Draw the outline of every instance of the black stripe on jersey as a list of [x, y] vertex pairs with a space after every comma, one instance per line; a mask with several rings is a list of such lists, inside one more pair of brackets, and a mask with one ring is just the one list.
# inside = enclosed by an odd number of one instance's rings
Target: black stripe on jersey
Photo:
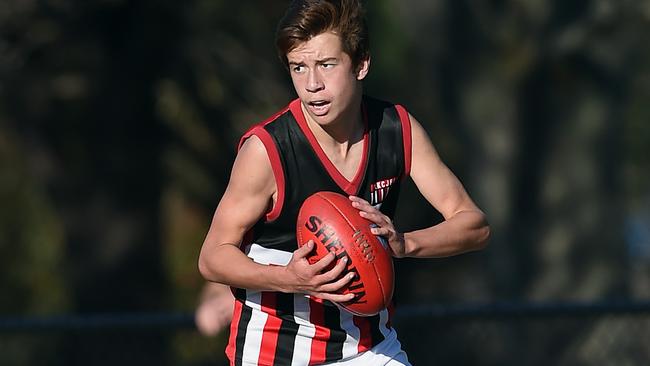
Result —
[[244, 345], [247, 331], [247, 327], [251, 319], [252, 315], [252, 309], [244, 303], [242, 306], [242, 311], [237, 329], [235, 357], [234, 362], [236, 366], [242, 365]]
[[367, 318], [370, 324], [371, 333], [372, 347], [374, 347], [385, 339], [384, 335], [381, 332], [379, 328], [380, 320], [380, 316], [378, 313], [377, 315]]
[[325, 354], [326, 358], [325, 362], [330, 362], [340, 360], [343, 355], [343, 344], [346, 339], [346, 332], [340, 327], [340, 310], [336, 306], [329, 302], [324, 303], [324, 325], [330, 329], [330, 336], [326, 345], [326, 350]]
[[239, 300], [243, 303], [245, 303], [246, 299], [246, 290], [244, 289], [239, 288], [235, 288], [234, 293], [234, 297]]
[[295, 340], [298, 330], [299, 325], [296, 322], [293, 315], [294, 311], [294, 294], [277, 293], [277, 302], [276, 306], [277, 314], [282, 320], [279, 331], [274, 361], [274, 364], [279, 365], [290, 365], [292, 361], [295, 344]]

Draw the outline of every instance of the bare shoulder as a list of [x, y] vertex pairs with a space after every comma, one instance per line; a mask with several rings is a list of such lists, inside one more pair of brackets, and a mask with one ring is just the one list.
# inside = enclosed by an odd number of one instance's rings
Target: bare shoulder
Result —
[[263, 143], [257, 136], [251, 136], [244, 142], [239, 151], [234, 162], [229, 182], [216, 210], [205, 243], [240, 243], [244, 235], [272, 205], [275, 188], [275, 182], [270, 161]]
[[267, 168], [271, 172], [271, 167], [265, 147], [260, 138], [255, 135], [250, 135], [243, 143], [238, 152], [235, 162], [235, 166], [238, 164], [248, 168], [249, 163], [254, 165], [259, 169]]
[[239, 150], [232, 169], [228, 190], [249, 190], [255, 192], [253, 193], [272, 195], [275, 189], [275, 183], [271, 163], [265, 147], [262, 141], [257, 136], [253, 135], [246, 139]]
[[409, 114], [411, 124], [412, 152], [413, 159], [412, 164], [416, 174], [424, 164], [426, 169], [431, 169], [435, 167], [442, 168], [444, 166], [427, 132], [418, 120], [413, 115]]

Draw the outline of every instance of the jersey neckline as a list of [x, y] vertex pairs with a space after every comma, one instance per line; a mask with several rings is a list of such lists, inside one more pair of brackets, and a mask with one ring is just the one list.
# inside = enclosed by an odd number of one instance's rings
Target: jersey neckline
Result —
[[368, 157], [369, 137], [367, 114], [365, 105], [362, 101], [362, 116], [364, 125], [363, 146], [362, 156], [352, 181], [348, 180], [336, 167], [325, 153], [315, 136], [309, 127], [301, 107], [301, 100], [298, 98], [290, 103], [290, 110], [297, 122], [301, 130], [307, 139], [312, 149], [316, 154], [319, 160], [329, 175], [340, 188], [349, 195], [357, 195], [361, 183], [366, 171]]

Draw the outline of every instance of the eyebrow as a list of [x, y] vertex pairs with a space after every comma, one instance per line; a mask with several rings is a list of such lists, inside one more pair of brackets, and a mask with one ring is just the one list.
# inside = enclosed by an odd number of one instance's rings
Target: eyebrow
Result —
[[[317, 65], [318, 64], [321, 64], [333, 61], [337, 61], [338, 59], [335, 57], [327, 57], [325, 58], [316, 60]], [[294, 66], [301, 66], [306, 65], [305, 62], [301, 61], [289, 61], [288, 64]]]

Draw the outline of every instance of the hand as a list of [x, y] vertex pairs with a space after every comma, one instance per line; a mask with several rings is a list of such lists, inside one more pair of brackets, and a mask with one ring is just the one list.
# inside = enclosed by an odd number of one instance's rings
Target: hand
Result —
[[352, 206], [358, 209], [361, 217], [365, 218], [374, 223], [377, 227], [371, 228], [371, 232], [375, 235], [383, 236], [388, 242], [389, 247], [392, 256], [400, 258], [405, 256], [405, 245], [404, 234], [397, 232], [391, 219], [365, 200], [359, 197], [353, 196], [348, 197], [352, 203]]
[[342, 258], [334, 267], [327, 271], [323, 272], [337, 257], [331, 252], [312, 265], [307, 259], [308, 254], [314, 249], [314, 242], [311, 240], [295, 251], [288, 265], [284, 268], [286, 272], [287, 286], [286, 291], [294, 293], [305, 293], [326, 300], [343, 303], [353, 300], [356, 295], [349, 293], [344, 295], [336, 293], [351, 281], [354, 277], [354, 273], [348, 273], [343, 276], [341, 276], [347, 264], [347, 257]]
[[195, 322], [200, 333], [206, 336], [213, 336], [219, 333], [229, 325], [232, 317], [234, 305], [234, 298], [228, 286], [215, 283], [207, 283], [204, 288], [200, 303], [195, 312]]

